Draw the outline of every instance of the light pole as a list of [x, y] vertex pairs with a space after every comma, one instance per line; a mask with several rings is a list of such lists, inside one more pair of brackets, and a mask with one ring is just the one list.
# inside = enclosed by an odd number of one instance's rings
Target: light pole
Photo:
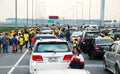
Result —
[[15, 19], [16, 29], [18, 29], [17, 17], [17, 0], [15, 0]]
[[28, 0], [27, 1], [27, 28], [28, 26]]
[[35, 20], [37, 25], [37, 8], [38, 2], [37, 4], [38, 0], [36, 0], [35, 12]]
[[81, 15], [82, 17], [81, 17], [83, 21], [83, 4], [82, 2], [78, 2], [76, 3], [82, 6], [82, 11]]
[[34, 9], [34, 0], [32, 0], [32, 28], [34, 24], [33, 18], [34, 20], [33, 15], [34, 17], [34, 11], [33, 13]]
[[91, 0], [90, 0], [89, 7], [89, 25], [91, 22]]

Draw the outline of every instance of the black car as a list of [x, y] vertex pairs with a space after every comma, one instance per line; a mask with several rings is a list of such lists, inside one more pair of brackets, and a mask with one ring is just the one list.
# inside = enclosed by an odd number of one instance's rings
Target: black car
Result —
[[79, 45], [82, 50], [85, 54], [89, 54], [90, 49], [92, 49], [91, 46], [93, 45], [91, 43], [95, 37], [96, 39], [100, 34], [100, 32], [98, 31], [84, 31], [83, 34], [79, 40]]
[[99, 58], [103, 58], [105, 52], [110, 46], [114, 41], [113, 39], [109, 38], [96, 38], [92, 40], [91, 45], [89, 48], [90, 48], [89, 55], [90, 59]]

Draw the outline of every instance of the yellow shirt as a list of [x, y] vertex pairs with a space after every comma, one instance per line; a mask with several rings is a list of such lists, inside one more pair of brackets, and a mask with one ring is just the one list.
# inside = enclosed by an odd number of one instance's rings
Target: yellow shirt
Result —
[[19, 41], [19, 45], [23, 45], [24, 43], [23, 37], [22, 39], [20, 36]]
[[24, 38], [26, 42], [27, 41], [29, 40], [29, 35], [28, 34], [24, 34]]

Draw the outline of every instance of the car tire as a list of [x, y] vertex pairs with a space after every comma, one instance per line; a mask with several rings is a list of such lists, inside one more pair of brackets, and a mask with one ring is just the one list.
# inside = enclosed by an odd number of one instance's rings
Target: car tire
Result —
[[115, 74], [120, 74], [119, 68], [116, 64], [115, 69]]
[[104, 71], [108, 71], [107, 66], [105, 61], [104, 59], [103, 64]]

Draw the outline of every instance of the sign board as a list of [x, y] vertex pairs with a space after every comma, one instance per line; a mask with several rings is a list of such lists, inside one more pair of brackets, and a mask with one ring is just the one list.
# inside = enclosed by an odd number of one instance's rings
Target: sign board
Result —
[[59, 19], [59, 17], [57, 16], [49, 16], [49, 19]]
[[52, 24], [54, 23], [54, 20], [48, 20], [47, 23]]

